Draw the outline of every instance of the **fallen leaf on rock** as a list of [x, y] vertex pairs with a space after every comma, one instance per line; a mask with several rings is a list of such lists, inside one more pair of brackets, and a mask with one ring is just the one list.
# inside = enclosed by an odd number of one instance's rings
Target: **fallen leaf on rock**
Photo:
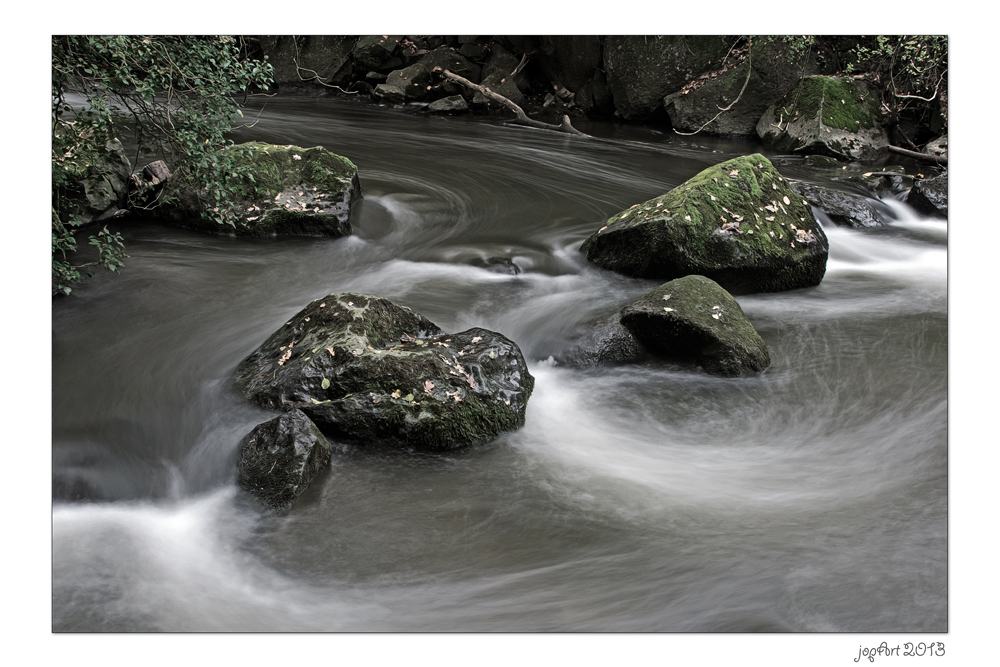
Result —
[[675, 309], [668, 307], [663, 307], [663, 310], [666, 312], [674, 312], [675, 310]]
[[324, 377], [322, 380], [321, 385], [322, 389], [328, 389], [330, 386], [330, 381], [329, 379]]
[[398, 389], [396, 390], [390, 394], [392, 398], [396, 398], [396, 399], [400, 398], [402, 392]]
[[435, 386], [433, 382], [429, 380], [424, 381], [424, 386], [423, 388], [425, 393], [430, 394], [431, 394], [431, 391], [434, 387]]
[[326, 350], [330, 355], [331, 357], [335, 357], [335, 353], [332, 347], [327, 347]]
[[482, 340], [482, 337], [478, 336], [474, 336], [476, 337], [473, 337], [471, 342], [474, 343], [476, 343]]

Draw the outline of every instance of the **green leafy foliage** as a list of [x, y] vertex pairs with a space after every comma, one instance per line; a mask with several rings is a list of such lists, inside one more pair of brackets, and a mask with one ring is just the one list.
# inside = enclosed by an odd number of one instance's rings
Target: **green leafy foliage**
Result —
[[[110, 142], [118, 137], [137, 147], [133, 166], [143, 155], [163, 157], [170, 162], [183, 161], [190, 176], [205, 184], [204, 194], [209, 200], [206, 215], [219, 224], [233, 224], [234, 216], [227, 204], [230, 194], [243, 180], [246, 167], [236, 166], [234, 153], [221, 150], [233, 143], [228, 137], [236, 118], [242, 117], [240, 96], [255, 88], [268, 88], [272, 82], [272, 65], [246, 59], [240, 41], [232, 36], [53, 36], [52, 46], [53, 293], [70, 293], [69, 285], [81, 279], [78, 266], [71, 264], [68, 257], [77, 250], [74, 232], [85, 220], [81, 200], [85, 183], [99, 182], [108, 176]], [[88, 239], [98, 252], [97, 265], [118, 272], [126, 258], [121, 236], [104, 229]]]
[[948, 54], [948, 39], [946, 35], [908, 35], [886, 36], [881, 35], [866, 43], [859, 43], [851, 52], [852, 60], [845, 65], [846, 73], [855, 73], [881, 91], [884, 112], [892, 119], [904, 111], [914, 107], [918, 108], [936, 99], [941, 100], [941, 114], [946, 118]]

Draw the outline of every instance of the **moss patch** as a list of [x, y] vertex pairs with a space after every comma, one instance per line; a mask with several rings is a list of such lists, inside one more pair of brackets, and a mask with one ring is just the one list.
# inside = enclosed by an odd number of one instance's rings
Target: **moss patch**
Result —
[[875, 127], [879, 122], [877, 95], [871, 94], [863, 84], [854, 80], [823, 76], [803, 77], [799, 84], [777, 104], [786, 118], [792, 120], [816, 118], [825, 126], [851, 132]]
[[786, 290], [818, 284], [824, 274], [829, 244], [810, 208], [763, 155], [755, 154], [730, 160], [705, 170], [666, 194], [634, 206], [609, 218], [605, 225], [585, 241], [581, 249], [596, 264], [634, 277], [672, 279], [694, 274], [707, 276], [733, 293]]
[[702, 276], [692, 275], [663, 284], [647, 293], [621, 311], [621, 323], [651, 352], [672, 358], [694, 359], [709, 372], [726, 376], [742, 376], [762, 371], [770, 365], [770, 358], [766, 345], [747, 318], [736, 300], [715, 282]]

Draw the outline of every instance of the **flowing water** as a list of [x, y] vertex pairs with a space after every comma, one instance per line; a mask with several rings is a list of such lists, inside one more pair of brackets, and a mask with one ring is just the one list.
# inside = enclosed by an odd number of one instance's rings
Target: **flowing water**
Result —
[[[831, 251], [826, 277], [818, 288], [738, 298], [770, 349], [773, 365], [757, 378], [727, 379], [664, 362], [580, 369], [553, 362], [597, 321], [657, 284], [596, 269], [577, 251], [581, 242], [611, 214], [673, 188], [710, 164], [760, 149], [753, 144], [580, 122], [579, 126], [610, 141], [591, 141], [474, 118], [423, 117], [335, 99], [269, 99], [257, 125], [241, 138], [330, 148], [358, 164], [364, 197], [351, 216], [356, 235], [343, 239], [239, 239], [203, 235], [137, 220], [119, 226], [132, 258], [121, 276], [99, 275], [53, 305], [53, 629], [57, 631], [947, 631], [947, 225], [917, 216], [902, 203], [886, 202], [891, 225], [860, 231], [825, 224]], [[419, 311], [449, 332], [482, 325], [517, 341], [536, 380], [524, 427], [483, 446], [440, 455], [393, 454], [337, 445], [331, 463], [287, 515], [268, 514], [234, 485], [240, 438], [274, 414], [245, 402], [231, 383], [237, 363], [310, 300], [339, 290], [379, 294]], [[798, 157], [768, 155], [785, 175], [823, 183]], [[521, 270], [516, 274], [490, 272], [472, 262], [501, 256]]]

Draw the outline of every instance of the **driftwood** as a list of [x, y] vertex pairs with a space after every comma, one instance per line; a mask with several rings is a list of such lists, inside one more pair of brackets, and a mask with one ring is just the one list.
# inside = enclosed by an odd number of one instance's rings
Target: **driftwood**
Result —
[[943, 157], [935, 156], [917, 152], [890, 145], [887, 147], [890, 152], [905, 156], [918, 160], [947, 166], [947, 158]]
[[572, 126], [568, 115], [563, 115], [561, 125], [555, 125], [546, 123], [532, 119], [525, 114], [521, 107], [509, 99], [487, 88], [472, 82], [448, 70], [440, 70], [442, 76], [471, 90], [478, 92], [487, 98], [503, 105], [513, 112], [516, 118], [514, 122], [536, 128], [559, 131], [585, 137], [590, 137]]

